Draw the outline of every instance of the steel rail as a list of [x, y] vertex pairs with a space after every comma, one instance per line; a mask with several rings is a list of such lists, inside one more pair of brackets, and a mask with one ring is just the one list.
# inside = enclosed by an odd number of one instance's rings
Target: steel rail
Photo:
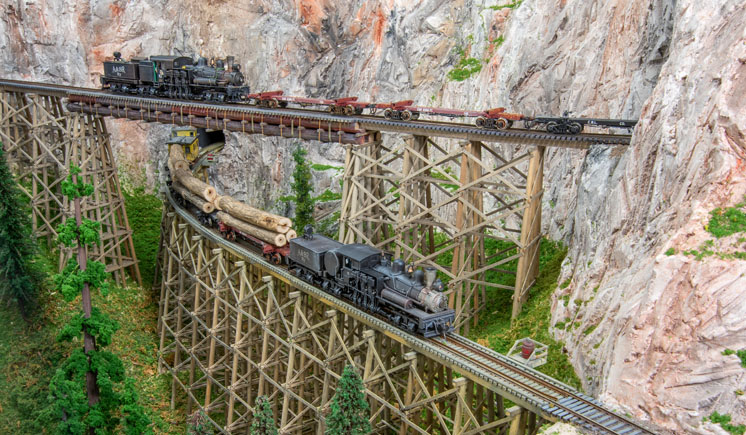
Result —
[[[436, 339], [426, 339], [408, 334], [384, 321], [332, 296], [325, 292], [296, 277], [285, 268], [269, 263], [259, 254], [237, 243], [228, 241], [222, 237], [215, 231], [202, 225], [192, 214], [175, 202], [168, 189], [164, 189], [164, 195], [175, 212], [198, 232], [211, 241], [227, 251], [252, 263], [258, 264], [276, 278], [308, 294], [312, 295], [330, 307], [350, 316], [402, 344], [438, 362], [454, 369], [464, 376], [509, 400], [529, 410], [550, 420], [562, 420], [578, 424], [572, 405], [566, 405], [567, 398], [582, 397], [575, 389], [561, 382], [494, 351], [455, 334], [451, 334], [447, 337], [461, 343], [468, 343], [468, 350], [476, 354], [481, 354], [493, 362], [499, 363], [505, 371], [496, 376], [496, 369], [452, 347], [445, 346]], [[583, 410], [585, 418], [592, 418], [593, 414], [604, 420], [596, 427], [604, 433], [617, 434], [627, 434], [652, 433], [646, 430], [616, 432], [609, 429], [608, 421], [624, 421], [628, 420], [605, 408], [601, 403], [593, 400]], [[520, 380], [522, 378], [531, 379], [550, 392], [540, 390]], [[603, 417], [615, 416], [610, 420]]]
[[78, 96], [107, 99], [116, 101], [165, 106], [193, 107], [213, 111], [229, 111], [241, 113], [299, 119], [322, 122], [330, 125], [334, 123], [350, 125], [355, 124], [365, 130], [418, 135], [475, 141], [496, 142], [513, 145], [548, 146], [585, 149], [593, 145], [617, 146], [630, 144], [631, 135], [605, 134], [579, 134], [575, 135], [557, 134], [533, 130], [518, 129], [498, 130], [483, 129], [469, 124], [431, 120], [403, 121], [396, 121], [368, 115], [344, 116], [330, 114], [321, 111], [295, 108], [275, 109], [239, 104], [217, 104], [192, 101], [114, 94], [97, 89], [0, 79], [0, 88], [11, 90], [31, 92], [41, 92], [65, 97]]
[[[562, 414], [562, 418], [583, 426], [587, 429], [608, 431], [615, 434], [636, 435], [650, 433], [648, 429], [631, 419], [604, 408], [599, 401], [574, 391], [558, 381], [550, 382], [529, 372], [523, 372], [518, 375], [526, 380], [517, 379], [525, 389], [532, 391], [539, 397], [543, 397], [547, 402], [545, 409], [557, 414]], [[501, 368], [513, 369], [512, 365], [506, 364], [504, 360], [494, 356], [482, 350], [474, 343], [459, 336], [449, 336], [447, 340], [437, 339], [432, 339], [441, 345], [467, 359], [471, 359], [478, 365], [500, 377], [510, 376], [499, 369]]]

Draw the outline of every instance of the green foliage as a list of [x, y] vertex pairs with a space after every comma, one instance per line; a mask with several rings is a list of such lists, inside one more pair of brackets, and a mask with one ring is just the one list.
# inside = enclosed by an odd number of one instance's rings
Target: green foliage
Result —
[[706, 228], [711, 234], [717, 238], [725, 237], [738, 232], [746, 232], [746, 213], [742, 209], [746, 207], [746, 201], [724, 210], [717, 208], [710, 212], [710, 219]]
[[104, 295], [109, 291], [109, 285], [106, 281], [108, 275], [103, 264], [97, 261], [88, 261], [86, 271], [81, 271], [77, 262], [74, 258], [71, 258], [61, 272], [53, 277], [55, 288], [61, 292], [66, 301], [70, 301], [76, 298], [83, 289], [85, 283], [88, 283], [91, 289], [98, 288]]
[[343, 197], [341, 193], [333, 192], [331, 190], [327, 189], [320, 195], [314, 198], [313, 199], [314, 203], [319, 202], [326, 202], [339, 200]]
[[742, 367], [746, 367], [746, 349], [742, 349], [737, 351], [735, 351], [731, 349], [725, 349], [721, 354], [725, 356], [734, 355], [734, 354], [740, 358]]
[[157, 196], [146, 193], [144, 189], [142, 187], [134, 189], [133, 193], [125, 192], [124, 197], [128, 220], [133, 233], [132, 237], [136, 255], [139, 261], [139, 267], [143, 283], [147, 289], [154, 282], [156, 258], [159, 244], [162, 207], [162, 202]]
[[[505, 354], [517, 339], [530, 337], [549, 346], [548, 363], [537, 368], [542, 372], [562, 381], [576, 388], [580, 388], [580, 381], [574, 371], [566, 355], [562, 352], [563, 344], [555, 340], [549, 332], [551, 317], [551, 296], [557, 288], [557, 282], [567, 250], [561, 243], [542, 238], [540, 246], [539, 263], [539, 275], [519, 316], [511, 323], [512, 292], [488, 289], [487, 305], [476, 326], [467, 335], [470, 339], [487, 344], [490, 348]], [[554, 326], [559, 329], [564, 329], [567, 325], [567, 320]], [[490, 279], [491, 283], [495, 281], [494, 277]]]
[[562, 289], [563, 289], [567, 288], [570, 284], [572, 280], [572, 277], [570, 277], [560, 284], [559, 288]]
[[676, 252], [674, 248], [672, 247], [665, 251], [665, 255], [667, 256], [671, 256], [675, 254]]
[[35, 258], [37, 251], [36, 241], [32, 234], [31, 222], [29, 218], [30, 212], [22, 199], [22, 194], [7, 166], [1, 141], [0, 143], [0, 299], [10, 298], [15, 301], [23, 314], [28, 315], [36, 305], [37, 290], [43, 279], [41, 271], [36, 265]]
[[274, 420], [274, 416], [269, 402], [266, 396], [260, 396], [256, 398], [255, 409], [250, 430], [250, 435], [277, 435], [278, 431]]
[[496, 11], [508, 8], [509, 9], [514, 9], [520, 6], [523, 2], [523, 0], [518, 0], [511, 3], [500, 5], [490, 6], [489, 8]]
[[311, 164], [311, 169], [318, 171], [324, 171], [329, 170], [342, 171], [345, 169], [342, 167], [330, 165], [318, 164]]
[[120, 328], [119, 324], [97, 308], [92, 306], [91, 318], [85, 319], [82, 312], [75, 315], [65, 327], [64, 326], [57, 338], [58, 341], [70, 341], [79, 338], [85, 327], [91, 335], [95, 337], [97, 344], [104, 347], [111, 344], [113, 334]]
[[498, 37], [491, 41], [494, 44], [495, 48], [499, 47], [504, 43], [505, 39], [503, 35], [499, 35]]
[[93, 185], [83, 181], [83, 177], [78, 175], [82, 172], [80, 168], [72, 164], [68, 177], [65, 180], [61, 182], [61, 188], [62, 194], [70, 199], [74, 199], [89, 196], [93, 193], [94, 189]]
[[592, 325], [585, 329], [583, 332], [584, 335], [588, 335], [590, 334], [596, 329], [597, 325]]
[[207, 420], [206, 415], [203, 411], [199, 410], [194, 413], [190, 416], [189, 421], [187, 427], [187, 435], [213, 435], [214, 433], [211, 426]]
[[453, 81], [463, 81], [479, 73], [482, 68], [482, 64], [480, 60], [472, 57], [467, 57], [466, 53], [463, 49], [459, 48], [456, 50], [460, 57], [459, 61], [454, 68], [447, 73], [447, 78]]
[[704, 417], [704, 421], [710, 420], [713, 423], [718, 424], [726, 431], [732, 434], [737, 435], [743, 435], [746, 431], [746, 425], [742, 424], [738, 425], [734, 425], [730, 424], [732, 417], [728, 414], [724, 414], [722, 415], [717, 412], [713, 412], [709, 417]]
[[[123, 362], [115, 354], [99, 349], [111, 344], [113, 334], [120, 326], [97, 309], [93, 308], [88, 319], [82, 313], [72, 317], [69, 323], [63, 327], [58, 337], [59, 341], [70, 341], [79, 338], [81, 333], [92, 336], [95, 344], [93, 350], [75, 349], [51, 379], [49, 386], [49, 398], [60, 421], [57, 430], [57, 434], [79, 434], [91, 430], [98, 434], [123, 433], [129, 435], [153, 433], [149, 419], [138, 404], [133, 381], [126, 378]], [[86, 267], [83, 271], [76, 259], [71, 259], [60, 274], [55, 275], [54, 283], [67, 301], [72, 301], [87, 286], [91, 289], [99, 288], [105, 296], [108, 292], [107, 275], [104, 264], [95, 261], [83, 262]], [[86, 219], [82, 220], [79, 226], [71, 218], [60, 227], [60, 242], [70, 247], [76, 244], [80, 247], [98, 244], [99, 224]], [[62, 188], [65, 195], [71, 198], [81, 198], [91, 194], [93, 186], [83, 183], [80, 169], [73, 166], [67, 179]], [[92, 376], [96, 383], [97, 392], [91, 394], [86, 388], [86, 378]], [[81, 204], [76, 200], [76, 213], [80, 213]]]
[[331, 405], [331, 410], [329, 415], [326, 419], [327, 426], [326, 433], [334, 435], [362, 435], [367, 434], [372, 430], [369, 421], [369, 406], [365, 398], [362, 381], [352, 366], [347, 365], [344, 369]]
[[293, 158], [296, 164], [293, 174], [293, 181], [291, 187], [295, 197], [296, 213], [294, 222], [296, 231], [302, 233], [307, 225], [314, 225], [313, 217], [314, 201], [311, 195], [312, 192], [310, 167], [306, 159], [307, 151], [299, 144], [293, 154]]

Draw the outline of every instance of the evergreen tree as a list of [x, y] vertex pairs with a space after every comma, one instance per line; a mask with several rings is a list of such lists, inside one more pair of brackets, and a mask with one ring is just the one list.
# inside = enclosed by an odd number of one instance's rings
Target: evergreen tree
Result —
[[256, 400], [252, 424], [250, 430], [250, 435], [277, 435], [278, 431], [276, 427], [272, 410], [267, 397], [263, 396], [259, 396]]
[[151, 434], [150, 422], [139, 405], [133, 379], [125, 377], [124, 366], [120, 359], [112, 353], [100, 349], [109, 345], [119, 325], [99, 310], [92, 306], [91, 290], [97, 288], [102, 292], [108, 291], [106, 268], [102, 263], [87, 260], [87, 248], [99, 243], [99, 223], [83, 218], [81, 202], [83, 198], [93, 193], [93, 185], [83, 182], [80, 169], [72, 166], [68, 177], [61, 185], [63, 194], [74, 201], [75, 219], [68, 219], [57, 228], [60, 243], [70, 248], [77, 247], [77, 256], [69, 261], [61, 273], [54, 277], [55, 284], [64, 298], [69, 302], [81, 296], [82, 309], [61, 331], [57, 341], [73, 341], [79, 339], [82, 332], [84, 346], [75, 350], [56, 372], [50, 383], [50, 397], [61, 421], [57, 429], [60, 434], [94, 434], [124, 433], [128, 435]]
[[329, 415], [326, 419], [327, 428], [325, 433], [333, 435], [362, 435], [367, 434], [372, 430], [369, 421], [369, 405], [365, 399], [364, 391], [362, 381], [352, 366], [347, 365], [344, 369], [331, 405], [331, 411]]
[[42, 273], [33, 261], [36, 251], [35, 240], [32, 235], [32, 231], [28, 208], [22, 200], [22, 195], [7, 165], [1, 142], [0, 145], [0, 280], [0, 298], [8, 297], [16, 301], [22, 314], [26, 316], [35, 306], [37, 290], [42, 281]]
[[296, 206], [295, 224], [295, 228], [299, 233], [304, 232], [307, 225], [314, 225], [313, 215], [314, 207], [314, 200], [311, 195], [312, 194], [311, 175], [310, 165], [306, 159], [307, 151], [299, 145], [293, 153], [293, 158], [296, 164], [293, 174], [294, 182], [290, 185], [294, 193]]

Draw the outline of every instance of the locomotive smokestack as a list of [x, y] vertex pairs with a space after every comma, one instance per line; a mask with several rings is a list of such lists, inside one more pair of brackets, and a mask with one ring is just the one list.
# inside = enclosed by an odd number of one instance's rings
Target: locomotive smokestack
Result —
[[233, 70], [234, 60], [235, 60], [234, 56], [227, 56], [226, 60], [227, 66], [227, 72], [232, 72]]
[[430, 287], [431, 287], [436, 278], [436, 269], [433, 267], [427, 267], [425, 270], [425, 286]]

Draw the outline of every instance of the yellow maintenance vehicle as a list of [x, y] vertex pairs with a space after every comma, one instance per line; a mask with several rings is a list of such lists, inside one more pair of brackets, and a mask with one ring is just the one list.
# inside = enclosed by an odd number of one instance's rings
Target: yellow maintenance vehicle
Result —
[[170, 138], [167, 143], [169, 152], [172, 145], [181, 146], [185, 157], [189, 163], [194, 176], [207, 181], [207, 168], [213, 165], [216, 155], [224, 146], [225, 138], [223, 131], [219, 130], [209, 130], [187, 126], [180, 126], [172, 129]]

